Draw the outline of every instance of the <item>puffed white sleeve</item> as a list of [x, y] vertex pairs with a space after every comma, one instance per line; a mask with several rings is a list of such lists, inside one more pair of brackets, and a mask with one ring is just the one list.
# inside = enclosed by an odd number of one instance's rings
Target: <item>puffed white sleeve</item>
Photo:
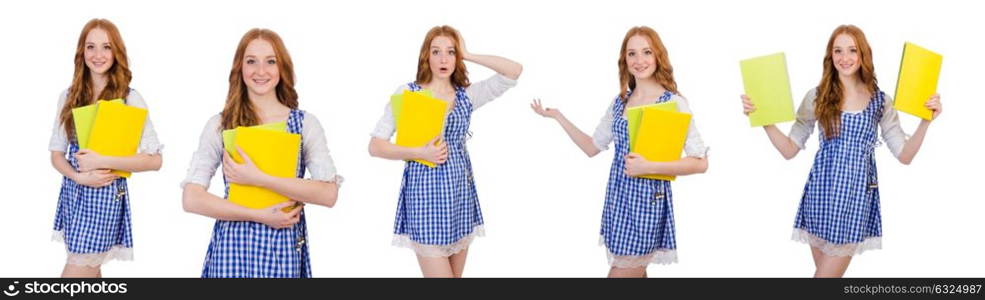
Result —
[[[391, 106], [390, 101], [387, 101], [384, 110], [383, 114], [377, 123], [374, 129], [370, 134], [371, 136], [385, 140], [389, 140], [395, 132], [395, 120]], [[396, 91], [392, 94], [399, 94], [404, 92], [402, 91], [410, 89], [406, 85], [402, 85], [396, 89]]]
[[69, 144], [64, 126], [62, 126], [60, 117], [62, 109], [65, 104], [68, 92], [66, 90], [60, 94], [57, 104], [57, 109], [55, 113], [54, 122], [49, 142], [49, 151], [57, 151], [66, 152]]
[[814, 103], [817, 96], [816, 89], [811, 89], [804, 97], [797, 111], [795, 123], [792, 126], [788, 135], [789, 137], [799, 149], [804, 150], [806, 145], [806, 142], [813, 132], [815, 126], [816, 120]]
[[141, 108], [149, 110], [147, 115], [138, 149], [138, 153], [151, 154], [160, 154], [163, 147], [159, 140], [151, 120], [151, 113], [144, 99], [135, 89], [131, 89], [129, 94], [127, 97], [127, 105]]
[[221, 115], [216, 115], [207, 122], [201, 133], [197, 150], [193, 153], [191, 161], [189, 165], [185, 179], [179, 184], [183, 189], [186, 184], [191, 183], [202, 185], [207, 189], [213, 176], [221, 162], [223, 147], [220, 130], [221, 120]]
[[704, 158], [707, 154], [709, 148], [705, 146], [700, 134], [697, 129], [695, 118], [693, 113], [690, 109], [687, 99], [678, 95], [673, 96], [677, 99], [678, 112], [685, 113], [692, 115], [688, 128], [688, 132], [685, 141], [684, 150], [687, 156], [691, 157]]
[[615, 102], [612, 102], [606, 110], [604, 114], [601, 118], [592, 136], [593, 143], [598, 150], [601, 151], [607, 150], [613, 139], [612, 128], [615, 116], [613, 110]]
[[303, 121], [302, 140], [302, 150], [304, 157], [305, 167], [309, 174], [309, 179], [328, 182], [342, 183], [343, 178], [338, 174], [328, 147], [326, 135], [320, 121], [312, 113], [306, 113]]

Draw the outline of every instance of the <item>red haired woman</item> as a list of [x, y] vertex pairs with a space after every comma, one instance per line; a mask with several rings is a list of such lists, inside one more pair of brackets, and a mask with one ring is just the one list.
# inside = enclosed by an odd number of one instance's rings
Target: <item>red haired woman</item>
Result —
[[68, 254], [62, 277], [101, 277], [101, 265], [113, 259], [131, 260], [133, 248], [130, 213], [130, 199], [127, 187], [127, 179], [115, 175], [109, 170], [120, 170], [132, 172], [157, 171], [163, 162], [160, 153], [161, 147], [149, 118], [145, 121], [138, 154], [125, 157], [104, 156], [87, 149], [80, 149], [74, 125], [71, 109], [92, 104], [101, 99], [124, 99], [125, 105], [148, 108], [140, 94], [129, 86], [132, 77], [125, 46], [118, 29], [113, 23], [104, 19], [92, 19], [85, 25], [79, 37], [75, 57], [75, 70], [71, 86], [61, 94], [49, 147], [52, 165], [63, 177], [54, 226], [54, 239], [64, 241]]
[[[815, 277], [842, 277], [853, 256], [867, 250], [881, 248], [881, 212], [874, 149], [879, 146], [877, 127], [881, 128], [882, 138], [900, 162], [908, 165], [919, 150], [931, 121], [923, 120], [912, 137], [907, 138], [901, 128], [892, 100], [878, 88], [873, 66], [872, 51], [862, 31], [857, 26], [843, 25], [836, 28], [829, 38], [823, 62], [823, 73], [819, 85], [808, 92], [798, 110], [796, 121], [787, 137], [773, 125], [763, 126], [772, 143], [785, 159], [790, 159], [803, 149], [817, 122], [820, 126], [819, 140], [820, 147], [815, 157], [795, 220], [793, 239], [808, 243], [811, 247], [816, 268]], [[934, 94], [925, 104], [935, 119], [942, 111], [939, 96]], [[743, 94], [744, 113], [748, 114], [756, 110], [749, 98]]]
[[591, 137], [573, 125], [557, 108], [542, 108], [540, 100], [534, 100], [531, 106], [536, 113], [545, 117], [555, 119], [579, 148], [591, 158], [607, 148], [610, 143], [615, 142], [615, 153], [611, 167], [603, 211], [600, 242], [605, 245], [610, 266], [609, 277], [646, 277], [646, 267], [651, 263], [668, 264], [677, 261], [671, 186], [669, 181], [636, 177], [648, 174], [685, 175], [704, 173], [708, 166], [705, 147], [692, 118], [685, 142], [686, 157], [670, 162], [650, 162], [638, 154], [629, 152], [628, 123], [625, 114], [627, 108], [675, 100], [680, 112], [691, 113], [687, 100], [679, 94], [666, 48], [655, 31], [647, 26], [632, 27], [624, 37], [618, 60], [620, 85], [619, 95], [610, 104]]
[[[210, 119], [203, 130], [198, 150], [194, 153], [186, 179], [182, 183], [183, 191], [183, 207], [187, 211], [216, 219], [201, 277], [311, 277], [311, 270], [303, 205], [307, 203], [331, 207], [335, 204], [341, 177], [337, 175], [322, 126], [314, 114], [298, 109], [298, 96], [294, 88], [295, 77], [292, 60], [279, 36], [268, 29], [252, 29], [243, 36], [237, 48], [229, 76], [229, 89], [224, 110]], [[302, 140], [296, 178], [281, 178], [265, 174], [242, 152], [244, 164], [235, 163], [224, 150], [221, 131], [242, 126], [251, 126], [286, 121], [288, 132], [302, 135]], [[207, 187], [221, 161], [227, 194], [230, 183], [262, 187], [288, 197], [291, 201], [261, 209], [252, 209], [237, 205], [208, 192]], [[286, 213], [281, 209], [300, 203]], [[305, 180], [305, 169], [311, 176]]]
[[[515, 85], [522, 71], [520, 64], [501, 57], [475, 54], [466, 51], [461, 35], [450, 26], [437, 26], [428, 31], [420, 51], [416, 80], [398, 87], [395, 93], [401, 93], [405, 90], [418, 91], [424, 89], [430, 90], [435, 97], [447, 101], [451, 106], [446, 117], [443, 132], [437, 145], [433, 143], [417, 148], [398, 146], [388, 141], [395, 131], [395, 123], [389, 103], [372, 134], [369, 151], [372, 156], [395, 160], [407, 160], [397, 209], [393, 244], [414, 249], [424, 277], [461, 277], [469, 245], [474, 237], [483, 235], [483, 221], [473, 178], [471, 164], [465, 144], [473, 111], [496, 98]], [[469, 61], [489, 68], [498, 73], [489, 78], [474, 84], [470, 83], [464, 61]], [[430, 168], [412, 159], [422, 159], [439, 164], [436, 168]]]

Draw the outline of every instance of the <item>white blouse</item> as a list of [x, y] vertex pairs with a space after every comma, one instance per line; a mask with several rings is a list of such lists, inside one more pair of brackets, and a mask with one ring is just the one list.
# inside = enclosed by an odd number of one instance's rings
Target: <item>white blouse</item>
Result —
[[[344, 179], [337, 172], [327, 146], [327, 141], [324, 130], [316, 117], [311, 112], [305, 112], [304, 118], [302, 122], [302, 137], [303, 159], [310, 179], [341, 184]], [[199, 146], [193, 155], [185, 178], [179, 185], [183, 188], [188, 183], [198, 184], [208, 188], [211, 180], [222, 160], [222, 154], [224, 150], [221, 134], [221, 114], [217, 114], [208, 120], [200, 136]]]
[[[686, 98], [678, 95], [674, 94], [669, 101], [677, 101], [677, 110], [682, 113], [692, 114], [685, 143], [684, 150], [687, 156], [702, 158], [706, 156], [709, 148], [705, 146], [703, 141], [696, 127], [696, 121], [690, 109]], [[610, 104], [597, 126], [593, 136], [593, 143], [598, 150], [602, 151], [607, 150], [609, 145], [613, 140], [612, 128], [615, 116], [613, 110], [615, 103], [613, 100]]]
[[[796, 121], [791, 128], [788, 136], [795, 144], [801, 150], [805, 149], [805, 143], [812, 133], [815, 127], [816, 120], [815, 109], [815, 100], [817, 96], [817, 89], [812, 89], [805, 95], [797, 112]], [[884, 140], [894, 156], [898, 158], [906, 141], [909, 137], [904, 133], [900, 126], [898, 114], [894, 108], [893, 98], [885, 94], [883, 106], [883, 115], [881, 120], [879, 120], [879, 126], [882, 130], [882, 139]], [[841, 113], [850, 114], [854, 114], [861, 113], [865, 109], [858, 111], [844, 111]]]
[[[466, 93], [470, 100], [473, 111], [485, 104], [499, 97], [509, 89], [517, 85], [517, 81], [506, 77], [500, 74], [495, 74], [489, 78], [473, 84], [466, 88]], [[395, 132], [395, 122], [389, 101], [388, 101], [385, 107], [384, 113], [377, 123], [376, 128], [371, 132], [371, 136], [386, 140], [389, 140]], [[406, 90], [410, 90], [408, 86], [405, 84], [397, 88], [394, 94], [399, 94]]]
[[[69, 146], [69, 142], [65, 130], [60, 121], [60, 114], [68, 96], [68, 90], [66, 89], [59, 98], [53, 127], [49, 143], [49, 151], [59, 151], [66, 152]], [[153, 154], [158, 154], [163, 148], [159, 141], [151, 121], [150, 115], [148, 112], [138, 149], [138, 153]], [[134, 89], [131, 89], [125, 101], [126, 105], [147, 109], [148, 108], [142, 96]]]

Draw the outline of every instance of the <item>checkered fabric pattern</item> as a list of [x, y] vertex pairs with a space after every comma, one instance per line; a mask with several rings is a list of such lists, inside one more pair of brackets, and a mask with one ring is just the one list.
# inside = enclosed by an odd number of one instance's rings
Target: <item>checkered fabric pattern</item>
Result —
[[[261, 223], [246, 221], [216, 221], [202, 272], [202, 277], [211, 278], [236, 278], [299, 277], [306, 278], [311, 277], [311, 271], [307, 239], [305, 216], [302, 208], [301, 221], [290, 228], [274, 229]], [[301, 134], [304, 111], [292, 110], [287, 124], [289, 133]], [[303, 179], [305, 171], [302, 151], [298, 164], [297, 177]], [[225, 187], [227, 198], [229, 185], [226, 181]]]
[[[111, 250], [114, 246], [131, 249], [133, 245], [131, 217], [127, 182], [127, 178], [118, 178], [110, 185], [98, 188], [89, 187], [77, 183], [64, 176], [59, 196], [54, 225], [54, 230], [62, 233], [68, 252], [76, 254], [88, 254], [103, 253]], [[66, 156], [68, 161], [76, 172], [79, 168], [75, 155], [80, 149], [77, 141], [71, 141]]]
[[[647, 255], [659, 250], [663, 251], [676, 249], [671, 186], [669, 181], [632, 177], [625, 174], [625, 157], [629, 152], [627, 121], [624, 115], [625, 104], [621, 97], [616, 97], [612, 112], [615, 116], [612, 128], [615, 139], [615, 152], [613, 161], [611, 166], [602, 218], [601, 234], [608, 252], [618, 256], [640, 256]], [[672, 95], [668, 90], [655, 103], [665, 102], [671, 100]], [[627, 93], [626, 100], [631, 95]]]
[[[78, 254], [90, 254], [107, 252], [114, 246], [129, 248], [133, 248], [130, 208], [126, 177], [117, 179], [110, 185], [98, 188], [93, 188], [79, 184], [67, 177], [63, 177], [56, 213], [54, 225], [54, 230], [62, 232], [68, 252]], [[75, 155], [80, 150], [77, 142], [73, 141], [70, 145], [67, 154], [67, 158], [73, 169], [77, 171], [79, 167]]]
[[[465, 144], [467, 138], [472, 106], [464, 88], [458, 87], [456, 91], [455, 107], [446, 118], [443, 137], [448, 146], [448, 158], [445, 163], [432, 168], [414, 161], [408, 161], [404, 171], [395, 219], [394, 234], [407, 236], [414, 242], [425, 245], [448, 245], [456, 242], [472, 233], [474, 228], [483, 224], [483, 220], [472, 174], [472, 167]], [[409, 88], [414, 91], [419, 91], [421, 87], [413, 83], [408, 83]]]
[[862, 113], [842, 113], [839, 135], [832, 139], [825, 139], [823, 132], [819, 133], [820, 145], [807, 181], [795, 221], [795, 228], [804, 230], [830, 243], [837, 244], [861, 243], [867, 238], [881, 236], [881, 218], [874, 148], [878, 146], [877, 126], [882, 116], [884, 101], [884, 92], [878, 91]]

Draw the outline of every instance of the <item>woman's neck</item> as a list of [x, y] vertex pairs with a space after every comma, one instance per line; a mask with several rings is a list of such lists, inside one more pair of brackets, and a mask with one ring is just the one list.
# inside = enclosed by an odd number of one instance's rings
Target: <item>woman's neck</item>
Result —
[[281, 116], [289, 109], [278, 100], [274, 91], [264, 95], [258, 95], [250, 93], [249, 96], [250, 101], [255, 110], [261, 124], [279, 121], [273, 118]]
[[863, 91], [864, 89], [863, 85], [861, 81], [858, 76], [853, 74], [854, 75], [846, 76], [839, 75], [839, 80], [843, 88], [844, 94], [855, 94]]
[[446, 79], [433, 79], [431, 82], [427, 83], [427, 88], [431, 90], [433, 93], [440, 94], [447, 94], [453, 92], [454, 88], [451, 83], [449, 79], [445, 78]]
[[668, 90], [664, 87], [653, 78], [648, 78], [641, 80], [636, 80], [636, 86], [633, 92], [634, 95], [637, 95], [643, 99], [652, 99], [660, 97]]
[[[94, 102], [100, 98], [100, 96], [108, 83], [108, 76], [105, 74], [101, 74], [93, 72], [90, 72], [90, 78], [91, 78], [90, 82], [93, 93], [92, 97], [93, 97], [92, 101]], [[109, 100], [108, 98], [103, 100]]]

